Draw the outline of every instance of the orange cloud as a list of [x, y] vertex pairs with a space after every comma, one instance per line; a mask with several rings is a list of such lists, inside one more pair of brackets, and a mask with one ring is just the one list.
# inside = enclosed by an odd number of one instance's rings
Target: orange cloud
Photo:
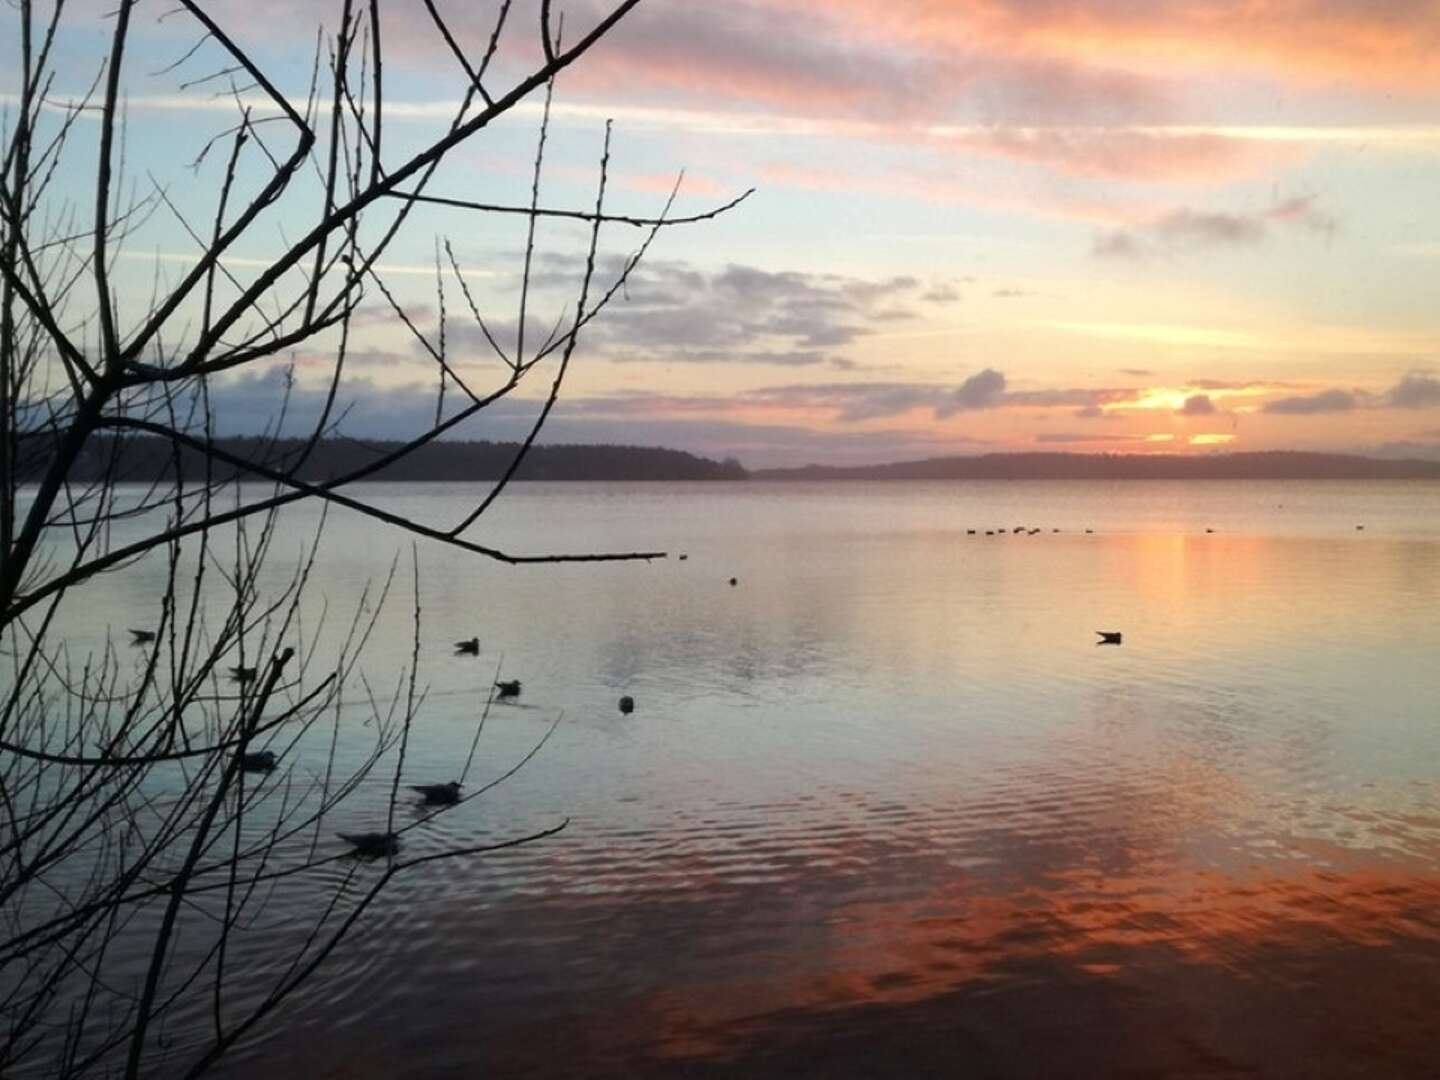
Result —
[[1303, 150], [1297, 146], [1285, 146], [1204, 133], [1169, 134], [1164, 132], [1097, 128], [995, 128], [984, 132], [962, 131], [952, 141], [971, 151], [1009, 158], [1081, 175], [1136, 181], [1222, 182], [1260, 173], [1297, 158]]
[[1017, 55], [1047, 55], [1135, 71], [1172, 75], [1178, 68], [1247, 68], [1295, 75], [1317, 81], [1343, 77], [1377, 87], [1428, 90], [1436, 87], [1434, 56], [1440, 45], [1440, 8], [1430, 0], [1280, 0], [1259, 5], [1248, 0], [1153, 0], [1140, 4], [1115, 0], [979, 0], [961, 7], [944, 0], [839, 0], [864, 26], [888, 28], [911, 39], [971, 46], [978, 40], [991, 49]]

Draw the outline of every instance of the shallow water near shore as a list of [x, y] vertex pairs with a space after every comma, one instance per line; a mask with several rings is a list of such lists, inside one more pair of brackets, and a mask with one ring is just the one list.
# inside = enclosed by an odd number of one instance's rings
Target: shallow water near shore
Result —
[[[408, 752], [407, 781], [446, 780], [457, 774], [494, 675], [523, 680], [521, 699], [490, 710], [475, 772], [480, 781], [509, 769], [564, 714], [543, 750], [511, 780], [411, 834], [414, 852], [507, 838], [570, 821], [558, 836], [511, 851], [435, 864], [399, 879], [303, 996], [228, 1061], [229, 1075], [362, 1076], [1213, 1076], [1433, 1075], [1440, 974], [1440, 483], [1000, 483], [516, 485], [471, 537], [515, 553], [655, 550], [670, 557], [642, 563], [510, 567], [430, 543], [418, 548], [424, 706]], [[363, 667], [379, 686], [410, 656], [409, 542], [344, 513], [333, 513], [312, 588], [338, 610], [402, 553], [406, 564]], [[462, 518], [478, 488], [371, 486], [385, 507], [440, 525]], [[143, 565], [115, 579], [74, 642], [135, 623], [154, 586]], [[391, 778], [381, 769], [332, 824], [361, 827], [384, 806]], [[308, 511], [290, 516], [277, 554], [314, 522]], [[480, 636], [479, 658], [452, 656], [451, 641]], [[1124, 631], [1122, 647], [1096, 647], [1098, 629]]]

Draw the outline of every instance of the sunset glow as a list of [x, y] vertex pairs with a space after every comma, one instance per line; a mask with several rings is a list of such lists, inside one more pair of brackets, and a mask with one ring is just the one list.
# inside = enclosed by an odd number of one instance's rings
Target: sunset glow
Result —
[[[702, 213], [754, 186], [754, 197], [713, 221], [667, 232], [581, 344], [545, 439], [667, 444], [753, 465], [875, 461], [1048, 446], [1111, 451], [1308, 449], [1440, 457], [1440, 199], [1439, 9], [1433, 4], [1305, 0], [1280, 5], [1162, 0], [1152, 4], [841, 0], [818, 8], [791, 0], [747, 0], [721, 5], [645, 0], [582, 66], [557, 83], [541, 199], [576, 208], [592, 203], [604, 120], [615, 118], [608, 204], [618, 213], [656, 214], [684, 169], [673, 214]], [[403, 435], [432, 410], [422, 349], [375, 298], [377, 316], [356, 327], [345, 390], [356, 434]], [[462, 85], [436, 64], [427, 25], [397, 19], [386, 36], [387, 134], [399, 147], [444, 120]], [[158, 74], [126, 103], [136, 155], [162, 141], [188, 163], [235, 103]], [[477, 299], [494, 325], [514, 327], [522, 233], [507, 220], [473, 231], [465, 218], [436, 212], [418, 234], [455, 236]], [[541, 103], [536, 97], [485, 151], [436, 177], [440, 193], [519, 204], [526, 199]], [[438, 333], [433, 240], [392, 247], [380, 269], [423, 332]], [[243, 5], [247, 44], [300, 91], [311, 63], [275, 2]], [[562, 223], [541, 229], [540, 323], [555, 320], [578, 269], [583, 233]], [[155, 219], [126, 246], [124, 265], [179, 273], [194, 246], [176, 221]], [[494, 374], [452, 295], [446, 301], [457, 370]], [[138, 65], [159, 72], [188, 48], [160, 22], [146, 22]], [[517, 438], [534, 413], [515, 406], [461, 433], [476, 438]], [[243, 411], [251, 385], [237, 382], [215, 399], [227, 430], [255, 428]], [[640, 237], [617, 227], [602, 242], [602, 275], [613, 275]], [[324, 397], [298, 355], [297, 410]], [[566, 5], [570, 25], [587, 26], [599, 10], [587, 0]], [[236, 250], [228, 265], [252, 274], [269, 253]], [[80, 82], [55, 89], [57, 101], [84, 94]], [[521, 391], [537, 406], [546, 375]], [[206, 183], [221, 165], [212, 156], [196, 174]]]

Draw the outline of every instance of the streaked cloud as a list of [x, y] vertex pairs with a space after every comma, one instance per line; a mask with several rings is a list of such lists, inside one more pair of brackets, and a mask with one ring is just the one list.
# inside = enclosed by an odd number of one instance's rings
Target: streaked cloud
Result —
[[1262, 412], [1281, 415], [1312, 415], [1352, 411], [1360, 406], [1356, 394], [1348, 390], [1333, 389], [1310, 395], [1293, 396], [1276, 399], [1266, 403], [1261, 407]]
[[1242, 248], [1258, 246], [1268, 238], [1272, 224], [1320, 232], [1332, 237], [1338, 227], [1336, 219], [1316, 208], [1316, 195], [1288, 199], [1258, 213], [1197, 211], [1186, 207], [1175, 209], [1142, 226], [1111, 231], [1095, 238], [1093, 254], [1103, 257], [1136, 258], [1174, 255], [1194, 250], [1219, 247]]
[[1440, 406], [1440, 378], [1426, 372], [1411, 372], [1404, 376], [1397, 385], [1390, 390], [1386, 396], [1386, 402], [1393, 407], [1411, 409], [1434, 407]]
[[1034, 435], [1032, 441], [1037, 444], [1072, 444], [1147, 442], [1145, 435], [1118, 433], [1051, 433], [1047, 432]]

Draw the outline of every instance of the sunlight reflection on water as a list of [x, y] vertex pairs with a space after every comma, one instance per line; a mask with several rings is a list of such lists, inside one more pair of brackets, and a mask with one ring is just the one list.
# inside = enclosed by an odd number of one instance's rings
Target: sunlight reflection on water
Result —
[[[423, 676], [431, 689], [407, 770], [418, 780], [448, 779], [464, 756], [495, 667], [525, 682], [521, 701], [491, 711], [480, 770], [494, 776], [522, 756], [561, 710], [566, 719], [536, 762], [493, 793], [425, 827], [420, 847], [506, 836], [572, 819], [561, 837], [502, 855], [442, 865], [402, 881], [282, 1026], [234, 1059], [240, 1076], [264, 1053], [296, 1076], [526, 1075], [907, 1075], [1196, 1075], [1251, 1070], [1267, 1075], [1427, 1075], [1438, 1046], [1430, 1004], [1440, 991], [1440, 734], [1435, 709], [1440, 633], [1440, 484], [519, 486], [480, 539], [516, 550], [666, 549], [687, 562], [511, 569], [433, 546], [422, 548]], [[316, 587], [334, 604], [350, 603], [393, 553], [371, 528], [335, 518]], [[379, 676], [407, 657], [410, 613], [402, 596], [384, 621], [367, 667]], [[395, 507], [436, 519], [459, 516], [463, 488], [384, 492]], [[119, 580], [102, 626], [122, 627], [153, 586], [142, 566]], [[377, 778], [344, 813], [359, 817], [382, 806], [388, 782]], [[479, 659], [454, 658], [447, 643], [479, 634]], [[1123, 648], [1096, 648], [1099, 628], [1124, 630]], [[983, 530], [1025, 524], [1041, 535], [984, 537]], [[639, 703], [629, 718], [615, 708], [622, 692]]]

